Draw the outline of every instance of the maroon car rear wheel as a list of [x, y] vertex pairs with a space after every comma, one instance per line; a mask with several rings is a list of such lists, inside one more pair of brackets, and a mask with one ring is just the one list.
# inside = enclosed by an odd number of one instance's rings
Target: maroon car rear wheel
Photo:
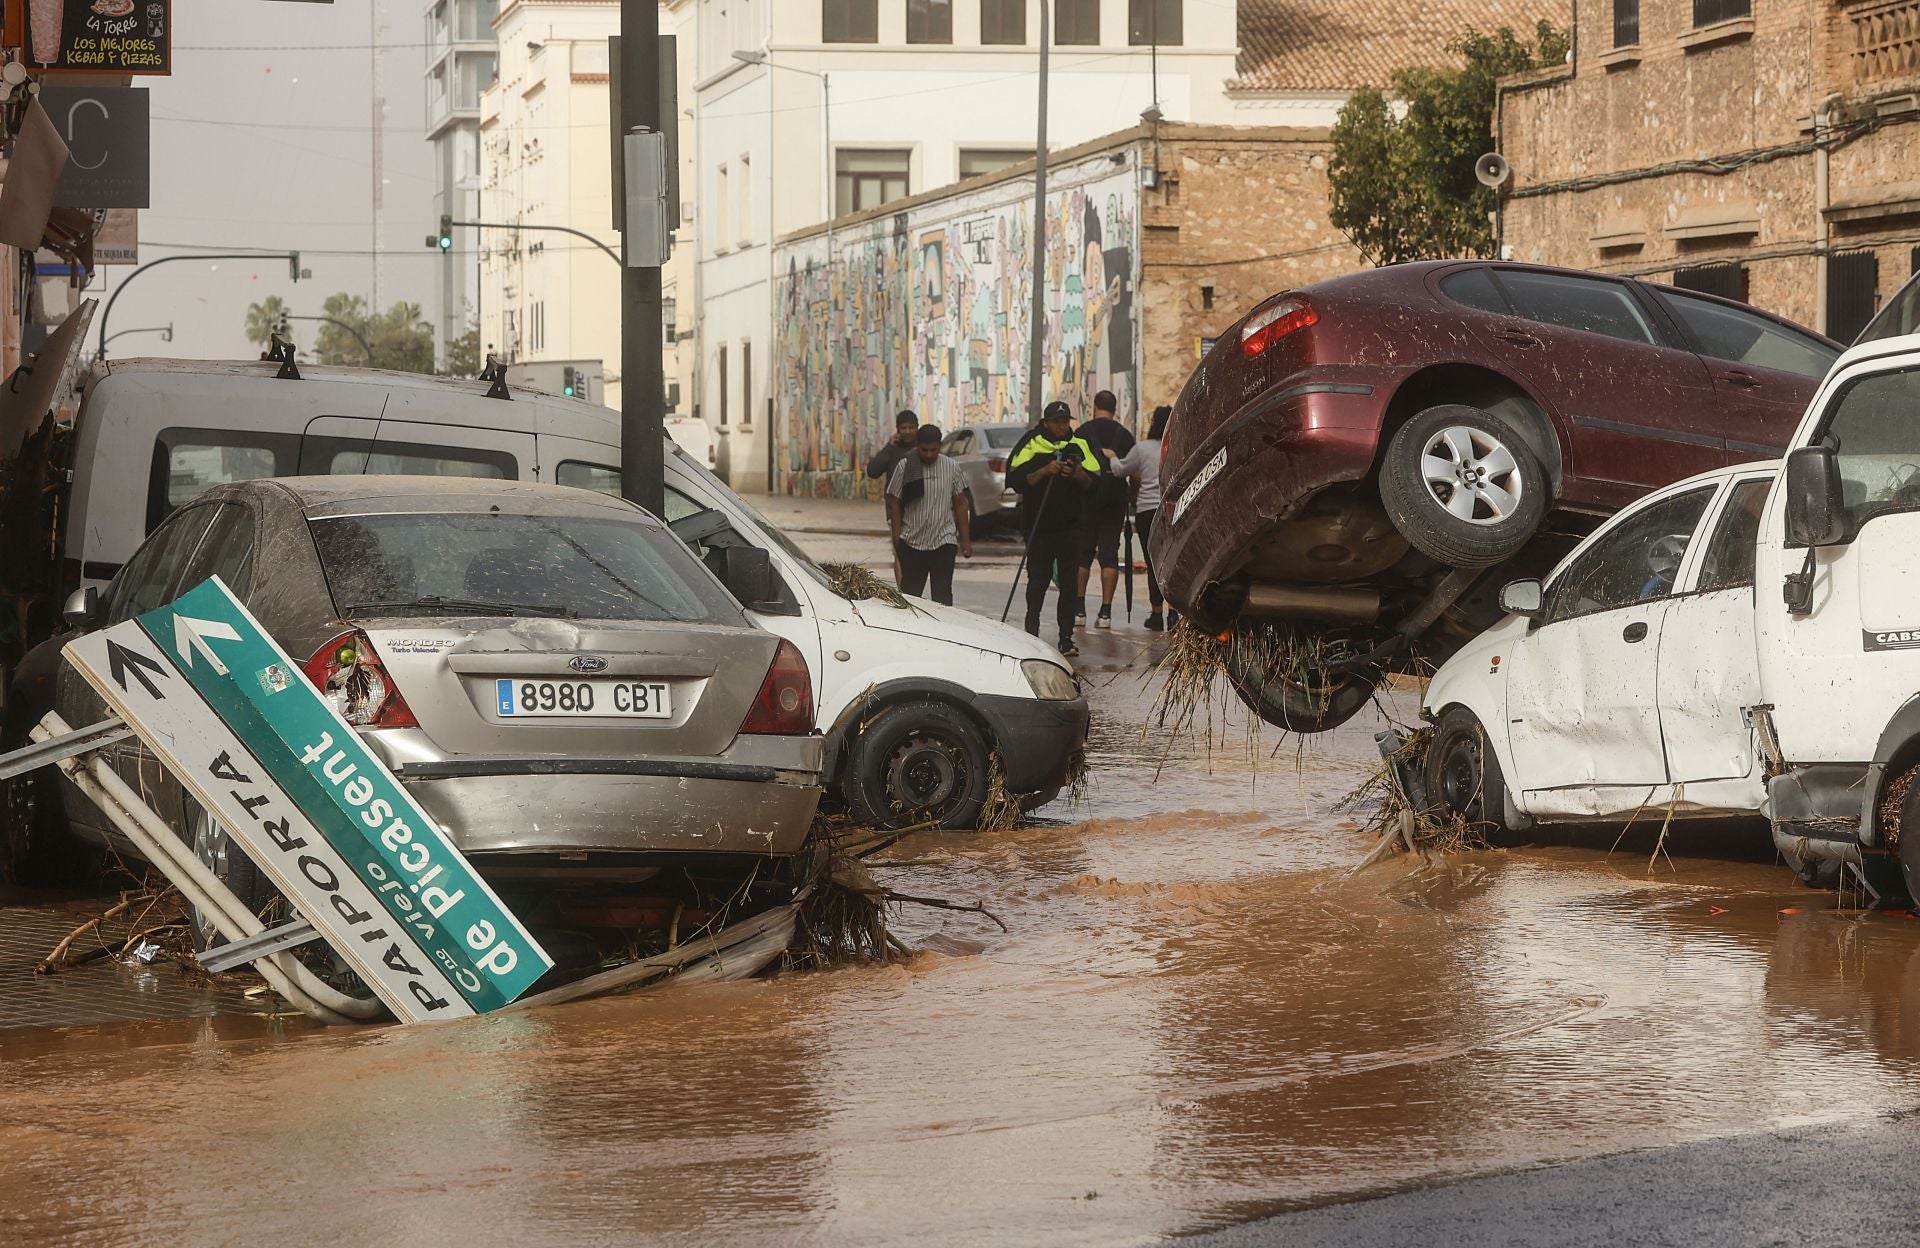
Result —
[[1285, 666], [1262, 658], [1262, 647], [1230, 646], [1222, 658], [1229, 678], [1241, 701], [1270, 725], [1303, 735], [1326, 731], [1348, 721], [1372, 700], [1379, 677], [1374, 670], [1330, 674], [1320, 669], [1295, 663]]
[[1416, 549], [1451, 568], [1488, 567], [1518, 552], [1535, 533], [1548, 508], [1548, 485], [1545, 471], [1517, 433], [1504, 422], [1477, 408], [1447, 403], [1417, 413], [1390, 440], [1381, 469], [1380, 488], [1383, 503], [1396, 528]]

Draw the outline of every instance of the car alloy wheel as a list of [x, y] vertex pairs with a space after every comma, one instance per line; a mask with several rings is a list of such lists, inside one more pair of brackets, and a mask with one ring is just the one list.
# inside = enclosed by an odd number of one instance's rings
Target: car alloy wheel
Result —
[[[218, 879], [227, 883], [229, 876], [229, 839], [223, 827], [203, 809], [196, 809], [191, 825], [192, 848], [196, 858]], [[190, 925], [196, 951], [204, 951], [225, 941], [211, 915], [195, 904], [190, 909]]]
[[1453, 424], [1442, 429], [1429, 438], [1421, 456], [1421, 470], [1431, 499], [1455, 518], [1482, 527], [1500, 524], [1516, 513], [1528, 487], [1513, 453], [1500, 439], [1487, 432]]

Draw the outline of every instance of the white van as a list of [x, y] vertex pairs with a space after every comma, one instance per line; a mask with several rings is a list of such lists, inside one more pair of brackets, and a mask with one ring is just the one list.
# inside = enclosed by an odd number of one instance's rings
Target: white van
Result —
[[1732, 467], [1670, 486], [1620, 513], [1588, 539], [1544, 582], [1518, 581], [1501, 591], [1508, 617], [1443, 664], [1428, 686], [1424, 709], [1437, 726], [1425, 756], [1429, 797], [1444, 808], [1511, 828], [1531, 818], [1617, 818], [1643, 806], [1684, 815], [1761, 811], [1772, 819], [1775, 844], [1806, 882], [1832, 883], [1847, 862], [1878, 897], [1920, 896], [1920, 834], [1900, 836], [1905, 824], [1920, 829], [1920, 609], [1920, 333], [1863, 342], [1843, 355], [1817, 392], [1783, 462]]
[[[170, 511], [214, 484], [257, 477], [349, 473], [450, 475], [542, 481], [615, 493], [619, 490], [619, 414], [583, 401], [518, 389], [506, 392], [488, 383], [354, 368], [280, 367], [274, 363], [132, 360], [100, 365], [87, 387], [74, 428], [73, 476], [62, 550], [62, 582], [67, 589], [104, 585]], [[842, 598], [811, 559], [707, 470], [668, 440], [666, 520], [704, 556], [742, 542], [767, 550], [776, 577], [769, 601], [746, 604], [755, 622], [801, 647], [814, 679], [819, 728], [828, 736], [827, 776], [857, 819], [883, 826], [973, 827], [995, 786], [1030, 809], [1051, 799], [1066, 783], [1084, 747], [1089, 713], [1075, 676], [1056, 650], [1016, 629], [926, 601], [904, 608]], [[9, 687], [8, 742], [51, 704], [46, 676], [57, 662], [57, 647], [42, 646], [22, 662]]]

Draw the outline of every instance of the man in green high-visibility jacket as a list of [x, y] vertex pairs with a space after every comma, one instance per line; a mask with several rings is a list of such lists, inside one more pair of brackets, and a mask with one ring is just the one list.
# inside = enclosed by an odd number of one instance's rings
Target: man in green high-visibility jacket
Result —
[[1009, 454], [1006, 485], [1022, 495], [1022, 521], [1027, 543], [1026, 631], [1038, 637], [1048, 582], [1058, 586], [1057, 620], [1060, 652], [1067, 657], [1077, 653], [1073, 630], [1078, 604], [1078, 562], [1083, 498], [1106, 468], [1085, 441], [1073, 434], [1071, 412], [1066, 403], [1056, 400], [1045, 407], [1040, 425], [1024, 435]]

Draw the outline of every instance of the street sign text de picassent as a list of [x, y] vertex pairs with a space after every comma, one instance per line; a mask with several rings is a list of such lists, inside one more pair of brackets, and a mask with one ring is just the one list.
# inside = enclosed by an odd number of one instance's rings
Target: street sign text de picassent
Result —
[[[445, 1017], [500, 1008], [518, 996], [552, 965], [548, 957], [440, 829], [217, 577], [198, 586], [167, 606], [72, 643], [67, 650], [81, 671], [133, 727], [155, 724], [149, 744], [314, 925], [329, 933], [345, 919], [352, 930], [329, 942], [357, 966], [384, 940], [404, 939], [391, 960], [382, 951], [362, 976], [402, 1018]], [[418, 974], [415, 980], [381, 988], [382, 969], [395, 971], [394, 962]], [[216, 727], [203, 748], [187, 737], [209, 721]], [[392, 997], [411, 998], [418, 1009], [401, 1010]], [[448, 996], [430, 1005], [442, 984]], [[231, 778], [245, 775], [250, 791]]]

